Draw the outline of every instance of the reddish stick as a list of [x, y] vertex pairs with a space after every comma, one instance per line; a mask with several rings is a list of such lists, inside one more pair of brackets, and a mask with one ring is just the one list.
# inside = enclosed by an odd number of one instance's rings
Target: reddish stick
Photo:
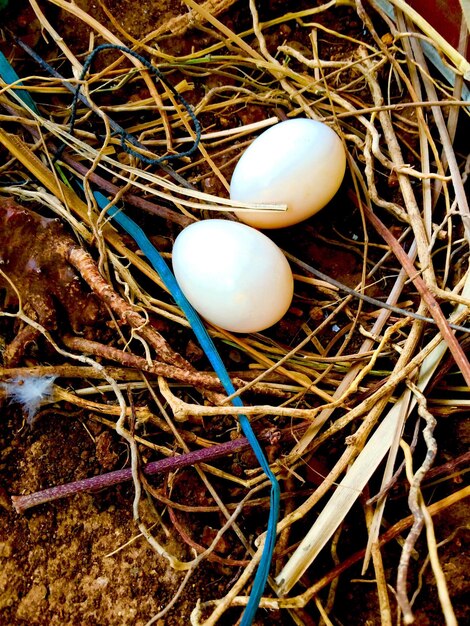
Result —
[[461, 346], [449, 326], [448, 322], [443, 313], [438, 303], [428, 288], [423, 280], [417, 273], [417, 271], [411, 260], [398, 241], [376, 215], [364, 203], [363, 207], [365, 214], [376, 230], [388, 244], [417, 289], [426, 304], [442, 335], [443, 339], [446, 343], [468, 386], [470, 386], [470, 364]]
[[[12, 502], [15, 509], [19, 514], [32, 507], [81, 492], [100, 489], [124, 482], [132, 480], [132, 471], [130, 467], [104, 474], [53, 487], [27, 495], [19, 496], [12, 496]], [[242, 437], [231, 441], [183, 454], [162, 459], [148, 464], [142, 468], [143, 473], [148, 476], [159, 473], [173, 471], [178, 468], [210, 461], [229, 455], [249, 447], [248, 439]]]

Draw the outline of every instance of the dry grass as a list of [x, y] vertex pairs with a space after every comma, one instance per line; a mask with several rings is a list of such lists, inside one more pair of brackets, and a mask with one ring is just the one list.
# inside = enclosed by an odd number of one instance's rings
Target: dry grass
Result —
[[[417, 404], [427, 429], [417, 435], [426, 440], [429, 462], [440, 444], [433, 437], [426, 389], [449, 349], [469, 389], [470, 367], [461, 343], [462, 333], [455, 334], [448, 323], [464, 324], [470, 301], [468, 262], [470, 215], [464, 187], [470, 164], [453, 150], [457, 122], [469, 114], [462, 93], [468, 63], [401, 0], [391, 0], [396, 14], [392, 21], [374, 3], [337, 1], [260, 24], [255, 3], [250, 0], [253, 27], [237, 34], [216, 17], [234, 2], [200, 4], [185, 0], [191, 11], [176, 18], [171, 29], [178, 33], [194, 24], [209, 31], [215, 43], [184, 56], [173, 56], [160, 48], [161, 28], [139, 42], [123, 31], [119, 37], [67, 0], [49, 0], [87, 24], [93, 34], [89, 49], [98, 41], [130, 46], [179, 80], [175, 89], [185, 97], [210, 73], [220, 79], [194, 106], [197, 117], [218, 120], [218, 129], [204, 128], [198, 153], [176, 171], [192, 185], [185, 186], [164, 172], [159, 173], [120, 151], [119, 140], [111, 132], [109, 119], [118, 116], [132, 121], [128, 127], [150, 154], [180, 151], [194, 136], [189, 118], [164, 85], [155, 85], [136, 58], [121, 58], [88, 75], [81, 85], [89, 101], [130, 81], [140, 89], [146, 84], [149, 97], [95, 109], [107, 131], [99, 143], [89, 127], [89, 109], [81, 105], [74, 134], [68, 132], [66, 103], [71, 100], [59, 79], [42, 75], [22, 79], [33, 98], [42, 94], [64, 100], [64, 107], [42, 107], [40, 115], [26, 109], [9, 85], [0, 90], [1, 122], [17, 129], [16, 136], [1, 130], [0, 139], [13, 158], [1, 167], [1, 178], [24, 176], [25, 186], [5, 186], [0, 192], [45, 206], [63, 219], [98, 256], [99, 269], [132, 307], [184, 327], [188, 324], [166, 294], [156, 300], [142, 275], [161, 287], [161, 280], [140, 255], [130, 251], [99, 210], [90, 191], [103, 177], [119, 189], [109, 195], [115, 203], [123, 196], [144, 197], [158, 215], [161, 204], [172, 207], [167, 216], [180, 225], [211, 214], [205, 211], [229, 211], [239, 207], [223, 196], [201, 192], [201, 183], [208, 178], [228, 190], [227, 174], [240, 151], [263, 127], [276, 122], [281, 112], [324, 120], [338, 132], [348, 152], [350, 208], [361, 212], [362, 236], [346, 243], [362, 257], [362, 278], [354, 290], [362, 294], [383, 267], [391, 268], [389, 247], [400, 261], [384, 295], [391, 306], [410, 296], [409, 279], [419, 288], [417, 313], [434, 318], [438, 326], [405, 316], [399, 321], [388, 308], [364, 309], [360, 300], [299, 271], [298, 285], [307, 284], [328, 314], [322, 324], [305, 322], [290, 349], [263, 335], [239, 337], [211, 327], [215, 341], [238, 350], [257, 377], [245, 377], [241, 395], [258, 383], [274, 398], [271, 405], [251, 403], [246, 414], [268, 417], [276, 428], [300, 422], [304, 433], [271, 466], [283, 485], [293, 485], [314, 454], [325, 454], [331, 444], [337, 450], [331, 470], [309, 497], [285, 504], [278, 527], [279, 542], [288, 558], [282, 557], [261, 606], [289, 611], [296, 624], [302, 623], [301, 610], [314, 600], [325, 624], [333, 613], [336, 580], [358, 559], [372, 560], [383, 626], [396, 623], [394, 603], [381, 556], [386, 542], [413, 527], [404, 543], [395, 591], [404, 624], [414, 621], [407, 586], [410, 555], [423, 525], [446, 625], [456, 623], [433, 537], [432, 515], [468, 495], [467, 489], [427, 508], [420, 487], [426, 468], [413, 467], [413, 455], [401, 435]], [[230, 511], [211, 483], [210, 475], [222, 475], [229, 489], [242, 485], [249, 495], [264, 484], [264, 476], [256, 471], [242, 480], [214, 467], [197, 471], [228, 522], [219, 534], [231, 526], [251, 557], [248, 565], [224, 599], [203, 598], [191, 617], [191, 624], [216, 624], [229, 607], [245, 605], [251, 577], [261, 555], [264, 540], [260, 537], [254, 550], [236, 521], [242, 506]], [[298, 582], [325, 546], [334, 553], [337, 531], [385, 458], [380, 498], [364, 505], [369, 541], [365, 549], [301, 591]], [[157, 427], [163, 423], [181, 452], [190, 449], [180, 432], [182, 421], [192, 418], [186, 426], [210, 416], [237, 415], [237, 408], [193, 401], [192, 394], [161, 377], [157, 388], [148, 390], [148, 402], [160, 406], [161, 415], [152, 422]], [[406, 473], [413, 499], [412, 514], [380, 536], [390, 482], [402, 458], [405, 450]], [[130, 408], [120, 383], [129, 385], [125, 368], [105, 377], [115, 395], [115, 407], [94, 402], [92, 410], [120, 417], [116, 427], [135, 449], [132, 433], [124, 427]], [[364, 24], [365, 34], [361, 40], [326, 28], [322, 17], [349, 6]], [[75, 85], [83, 64], [49, 23], [36, 2], [31, 0], [42, 27], [74, 69], [68, 80]], [[295, 25], [311, 45], [295, 47], [289, 40], [271, 51], [265, 38], [276, 24]], [[456, 79], [452, 87], [440, 80], [428, 66], [421, 46], [423, 39], [437, 49]], [[224, 118], [252, 104], [267, 108], [265, 121], [222, 129]], [[209, 551], [183, 565], [155, 540], [142, 522], [139, 528], [171, 566], [191, 571]], [[148, 363], [156, 358], [151, 347], [135, 328], [122, 338], [125, 351], [143, 347]], [[334, 60], [322, 58], [318, 38], [347, 45], [348, 53]], [[63, 181], [71, 172], [82, 178], [86, 193], [83, 200]], [[75, 393], [57, 387], [56, 398], [83, 406], [79, 382]], [[337, 321], [344, 331], [326, 346], [321, 332]], [[51, 145], [67, 145], [59, 170], [54, 167]], [[317, 513], [308, 533], [297, 529], [313, 512]], [[390, 234], [394, 228], [403, 234], [408, 252]], [[373, 211], [383, 208], [386, 224], [374, 222]], [[331, 592], [324, 607], [318, 593], [328, 584]], [[303, 539], [294, 551], [292, 534]], [[65, 362], [72, 363], [73, 354], [63, 350]], [[391, 193], [384, 180], [396, 186]], [[347, 521], [363, 526], [364, 520]], [[172, 454], [172, 444], [162, 453]]]

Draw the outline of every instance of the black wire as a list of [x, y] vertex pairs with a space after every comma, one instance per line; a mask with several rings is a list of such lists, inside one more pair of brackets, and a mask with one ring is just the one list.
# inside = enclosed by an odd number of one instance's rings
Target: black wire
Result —
[[[104, 50], [117, 50], [130, 55], [140, 61], [151, 74], [162, 82], [170, 91], [180, 104], [184, 106], [193, 123], [195, 132], [195, 137], [193, 145], [186, 151], [154, 158], [146, 157], [129, 146], [128, 143], [136, 145], [136, 140], [132, 134], [128, 133], [122, 127], [115, 128], [116, 132], [120, 135], [122, 149], [127, 153], [135, 157], [147, 165], [155, 165], [160, 164], [166, 161], [174, 160], [189, 156], [197, 150], [201, 137], [201, 126], [190, 104], [177, 91], [173, 86], [160, 71], [142, 56], [125, 46], [114, 44], [101, 44], [91, 52], [85, 60], [79, 80], [84, 79], [93, 61], [97, 54]], [[80, 86], [74, 92], [71, 110], [71, 115], [69, 131], [72, 135], [76, 120], [78, 101], [80, 98]]]
[[[24, 50], [45, 70], [51, 75], [62, 81], [63, 86], [69, 90], [74, 95], [78, 94], [79, 100], [89, 108], [92, 109], [92, 105], [79, 89], [73, 85], [43, 59], [31, 48], [23, 41], [13, 36], [16, 43]], [[180, 184], [185, 187], [191, 189], [195, 189], [195, 187], [176, 172], [167, 164], [161, 161], [160, 167]], [[121, 126], [110, 117], [103, 113], [106, 117], [111, 128], [119, 135], [126, 132]], [[145, 145], [141, 144], [136, 138], [129, 134], [127, 134], [127, 141], [133, 145], [143, 150], [147, 149]], [[61, 148], [56, 153], [54, 157], [54, 161], [58, 160], [66, 145], [63, 142]]]

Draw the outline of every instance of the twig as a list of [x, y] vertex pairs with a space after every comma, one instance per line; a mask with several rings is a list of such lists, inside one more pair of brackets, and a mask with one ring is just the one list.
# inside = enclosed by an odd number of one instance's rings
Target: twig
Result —
[[465, 466], [470, 462], [470, 452], [467, 452], [439, 466], [433, 468], [429, 470], [426, 476], [426, 483], [427, 483], [439, 476], [450, 474], [457, 470], [458, 467], [462, 465]]
[[[98, 490], [128, 481], [132, 479], [132, 471], [129, 467], [124, 469], [53, 487], [24, 496], [12, 496], [12, 502], [17, 513], [23, 513], [28, 509], [52, 501], [79, 493]], [[248, 448], [249, 444], [246, 438], [242, 437], [225, 443], [172, 457], [159, 460], [143, 466], [141, 471], [147, 476], [170, 472], [180, 468], [202, 463], [206, 463]]]
[[[315, 558], [349, 510], [393, 442], [395, 431], [399, 424], [400, 402], [394, 404], [363, 448], [347, 474], [283, 570], [277, 579], [280, 594], [288, 592]], [[281, 521], [280, 529], [303, 517], [347, 467], [356, 455], [356, 449], [350, 445], [322, 484], [310, 498], [292, 514]], [[420, 360], [421, 372], [418, 385], [421, 390], [425, 389], [447, 348], [446, 343], [438, 336], [427, 345], [425, 358]], [[412, 372], [411, 366], [416, 357], [409, 361], [409, 355], [415, 348], [420, 332], [415, 322], [395, 368], [397, 376], [401, 376], [407, 371]], [[365, 442], [375, 421], [385, 405], [383, 397], [379, 403], [374, 405], [369, 416], [360, 426], [354, 437], [354, 442], [358, 447]], [[467, 280], [463, 291], [467, 296], [470, 289], [470, 280]], [[458, 315], [462, 312], [463, 306], [459, 305], [453, 315]], [[349, 418], [357, 411], [360, 404], [349, 412]], [[386, 385], [380, 390], [387, 395]]]
[[[452, 176], [453, 188], [455, 192], [457, 204], [468, 242], [470, 242], [470, 210], [468, 200], [462, 180], [461, 174], [458, 167], [457, 160], [441, 108], [437, 106], [431, 106], [431, 110], [433, 114], [443, 147], [444, 153]], [[437, 100], [437, 95], [436, 90], [432, 82], [428, 76], [428, 71], [426, 61], [422, 50], [418, 43], [412, 40], [411, 44], [417, 61], [423, 69], [422, 76], [427, 95], [430, 100]]]
[[[365, 557], [365, 549], [361, 549], [333, 568], [325, 575], [300, 595], [288, 598], [263, 598], [260, 603], [260, 607], [271, 610], [288, 609], [297, 609], [305, 606], [328, 585], [355, 564]], [[446, 510], [458, 502], [470, 497], [470, 485], [456, 492], [429, 506], [428, 511], [431, 517], [436, 515]], [[390, 528], [382, 535], [379, 537], [378, 546], [382, 547], [400, 535], [413, 524], [414, 519], [411, 515], [402, 519]], [[232, 606], [244, 606], [247, 601], [247, 596], [239, 596], [232, 599]], [[207, 606], [216, 605], [221, 601], [215, 600], [203, 604]]]
[[402, 265], [426, 304], [453, 356], [468, 386], [470, 386], [470, 364], [460, 344], [450, 329], [449, 324], [442, 311], [439, 305], [421, 277], [417, 273], [413, 264], [408, 256], [394, 236], [371, 210], [365, 206], [364, 209], [367, 217], [377, 231], [390, 246], [395, 255]]
[[[378, 116], [391, 157], [396, 174], [405, 205], [416, 240], [419, 258], [425, 275], [431, 285], [435, 284], [434, 270], [431, 261], [427, 235], [420, 213], [419, 207], [408, 174], [403, 172], [405, 164], [401, 148], [393, 126], [390, 114], [383, 110], [378, 112]], [[364, 75], [369, 85], [375, 105], [379, 106], [384, 103], [384, 97], [377, 79], [375, 69], [366, 57], [366, 53], [360, 49], [359, 53], [364, 59]], [[358, 5], [361, 9], [359, 14], [366, 23], [370, 21], [364, 11], [360, 0], [356, 0]]]
[[[67, 335], [62, 338], [63, 343], [70, 349], [85, 353], [91, 354], [117, 362], [124, 366], [167, 378], [173, 379], [185, 384], [220, 391], [224, 388], [215, 374], [208, 372], [200, 372], [193, 368], [181, 367], [153, 360], [150, 362], [143, 357], [94, 341], [80, 337]], [[250, 387], [253, 392], [268, 394], [274, 397], [286, 397], [284, 392], [265, 384], [258, 384]], [[233, 382], [235, 386], [242, 388], [246, 385], [245, 381], [235, 378]]]
[[[124, 193], [123, 200], [131, 205], [173, 222], [184, 228], [196, 220], [176, 212], [174, 210], [141, 197], [133, 193]], [[89, 180], [106, 192], [116, 197], [120, 190], [119, 187], [101, 176], [93, 172], [89, 173], [89, 168], [82, 164], [65, 152], [61, 157], [61, 160], [68, 164], [74, 170], [82, 175], [88, 175]]]
[[421, 466], [413, 475], [412, 470], [412, 457], [408, 446], [402, 440], [401, 444], [404, 450], [407, 463], [407, 474], [410, 481], [409, 506], [414, 518], [414, 522], [403, 547], [397, 574], [397, 600], [403, 612], [404, 624], [410, 624], [414, 622], [414, 618], [406, 590], [406, 584], [410, 555], [425, 523], [431, 562], [438, 586], [438, 592], [447, 626], [458, 626], [450, 601], [446, 583], [438, 558], [431, 518], [424, 503], [421, 492], [421, 483], [428, 470], [431, 466], [437, 453], [437, 444], [433, 434], [436, 423], [434, 416], [428, 411], [426, 399], [418, 387], [409, 382], [410, 389], [414, 392], [418, 403], [418, 413], [426, 422], [423, 434], [427, 447], [426, 457]]
[[67, 251], [67, 260], [78, 270], [85, 281], [101, 300], [107, 304], [119, 317], [124, 322], [133, 328], [154, 347], [164, 361], [181, 368], [193, 368], [181, 355], [173, 351], [161, 334], [149, 325], [146, 319], [141, 316], [133, 307], [114, 291], [107, 281], [103, 279], [91, 255], [83, 249], [78, 247], [73, 247]]
[[[291, 261], [303, 269], [307, 272], [336, 287], [340, 290], [365, 302], [390, 311], [402, 316], [411, 318], [430, 323], [437, 324], [436, 320], [405, 309], [400, 308], [366, 295], [346, 285], [297, 258], [288, 252], [284, 251], [285, 256]], [[470, 332], [470, 328], [456, 325], [449, 323], [449, 327], [464, 332]]]
[[447, 40], [434, 28], [414, 9], [408, 3], [403, 0], [388, 0], [395, 6], [401, 10], [433, 41], [436, 45], [455, 65], [459, 72], [461, 72], [466, 80], [470, 80], [470, 64], [464, 56], [457, 52], [455, 48], [449, 44]]

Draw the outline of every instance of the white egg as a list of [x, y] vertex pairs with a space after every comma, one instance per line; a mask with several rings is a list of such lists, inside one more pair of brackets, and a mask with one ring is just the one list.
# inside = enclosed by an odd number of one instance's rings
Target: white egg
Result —
[[172, 254], [173, 270], [178, 283], [187, 299], [201, 316], [213, 324], [229, 331], [244, 333], [257, 332], [270, 327], [282, 318], [290, 306], [293, 295], [293, 276], [289, 265], [282, 251], [267, 236], [244, 224], [220, 219], [212, 219], [192, 224], [183, 230], [176, 239]]
[[343, 145], [337, 134], [324, 123], [305, 118], [298, 118], [282, 122], [270, 128], [257, 137], [243, 154], [235, 168], [230, 185], [230, 196], [232, 200], [254, 203], [269, 203], [286, 204], [289, 208], [284, 212], [263, 211], [240, 211], [236, 214], [240, 220], [257, 228], [277, 228], [289, 226], [304, 220], [316, 213], [328, 203], [339, 189], [345, 173], [346, 157]]

